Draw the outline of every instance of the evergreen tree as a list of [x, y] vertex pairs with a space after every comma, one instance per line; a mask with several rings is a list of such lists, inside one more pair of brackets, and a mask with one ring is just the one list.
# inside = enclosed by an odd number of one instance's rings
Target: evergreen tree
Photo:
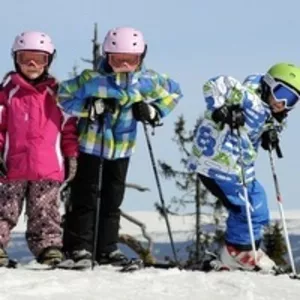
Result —
[[279, 223], [280, 222], [275, 222], [274, 224], [267, 227], [266, 227], [264, 235], [264, 244], [266, 251], [266, 252], [270, 258], [274, 260], [276, 264], [281, 265], [286, 265], [287, 263], [285, 259], [285, 256], [287, 252], [287, 250], [284, 237], [282, 233], [282, 229]]
[[[201, 121], [199, 117], [193, 130], [189, 131], [186, 130], [186, 122], [182, 114], [175, 123], [173, 142], [177, 145], [180, 156], [180, 164], [182, 168], [178, 169], [173, 167], [169, 164], [167, 162], [159, 161], [159, 164], [162, 174], [166, 179], [174, 181], [175, 186], [181, 192], [177, 197], [177, 195], [172, 198], [166, 212], [173, 214], [179, 214], [183, 209], [189, 209], [192, 205], [193, 207], [195, 218], [195, 233], [192, 244], [187, 249], [189, 253], [189, 262], [191, 263], [199, 261], [204, 251], [209, 248], [212, 250], [216, 250], [223, 241], [223, 230], [218, 226], [222, 225], [220, 221], [223, 210], [223, 207], [218, 199], [215, 199], [204, 187], [196, 174], [188, 172], [186, 168], [195, 133], [195, 130]], [[213, 226], [204, 227], [204, 223], [202, 219], [207, 213], [213, 221]], [[156, 203], [156, 207], [159, 212], [162, 213], [160, 205]]]

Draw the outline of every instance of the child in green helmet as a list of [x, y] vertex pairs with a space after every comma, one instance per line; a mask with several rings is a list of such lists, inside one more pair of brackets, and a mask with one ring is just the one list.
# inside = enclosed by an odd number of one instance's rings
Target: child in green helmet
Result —
[[[197, 129], [191, 156], [188, 163], [189, 170], [197, 173], [204, 186], [223, 202], [228, 211], [227, 226], [224, 246], [220, 254], [220, 261], [230, 269], [236, 269], [272, 271], [276, 267], [274, 262], [261, 250], [260, 245], [263, 226], [269, 223], [269, 212], [265, 190], [261, 184], [256, 180], [254, 166], [260, 144], [266, 150], [279, 149], [279, 143], [278, 134], [289, 111], [293, 109], [300, 97], [300, 69], [292, 64], [280, 63], [271, 67], [266, 74], [248, 76], [243, 84], [230, 76], [218, 76], [208, 81], [204, 86], [204, 94], [207, 107], [203, 120]], [[250, 205], [250, 212], [247, 217], [247, 200]], [[252, 251], [255, 246], [256, 251]]]

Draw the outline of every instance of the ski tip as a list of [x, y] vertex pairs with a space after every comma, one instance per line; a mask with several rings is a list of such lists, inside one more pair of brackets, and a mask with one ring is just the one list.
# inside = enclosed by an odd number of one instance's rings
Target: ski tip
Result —
[[17, 260], [9, 259], [8, 264], [7, 263], [6, 268], [15, 269], [19, 267], [20, 265], [20, 264]]
[[132, 272], [145, 268], [145, 264], [144, 264], [143, 260], [139, 259], [132, 259], [119, 270], [121, 273]]
[[288, 275], [290, 276], [289, 277], [292, 279], [300, 280], [300, 274], [293, 273]]

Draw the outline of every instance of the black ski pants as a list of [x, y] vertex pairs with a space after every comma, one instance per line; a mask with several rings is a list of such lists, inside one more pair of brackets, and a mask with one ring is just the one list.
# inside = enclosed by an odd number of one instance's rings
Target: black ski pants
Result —
[[120, 218], [120, 207], [124, 198], [126, 177], [129, 163], [129, 158], [125, 158], [114, 160], [101, 160], [99, 157], [81, 152], [78, 159], [78, 167], [76, 175], [71, 185], [71, 192], [70, 196], [69, 207], [66, 211], [64, 226], [64, 236], [63, 240], [65, 252], [71, 253], [74, 250], [80, 250], [85, 249], [92, 252], [93, 248], [94, 231], [99, 183], [99, 167], [103, 162], [102, 183], [100, 210], [99, 221], [97, 253], [96, 258], [102, 253], [107, 253], [117, 249]]

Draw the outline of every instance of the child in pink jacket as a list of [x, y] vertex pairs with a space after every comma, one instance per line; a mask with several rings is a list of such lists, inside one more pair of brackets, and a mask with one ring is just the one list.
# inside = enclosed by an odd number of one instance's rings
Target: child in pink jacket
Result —
[[1, 184], [0, 189], [0, 265], [5, 266], [9, 261], [5, 249], [9, 241], [11, 231], [16, 224], [21, 213], [24, 200], [26, 201], [26, 212], [28, 219], [26, 237], [29, 248], [39, 263], [54, 264], [59, 262], [64, 258], [61, 251], [62, 243], [61, 220], [59, 209], [58, 193], [60, 185], [65, 179], [72, 180], [76, 172], [76, 159], [78, 150], [76, 118], [66, 118], [57, 105], [56, 100], [57, 81], [47, 73], [55, 53], [55, 49], [49, 36], [40, 32], [26, 32], [16, 37], [12, 50], [13, 57], [16, 71], [8, 74], [2, 84], [0, 92], [0, 150], [1, 154], [0, 180]]

